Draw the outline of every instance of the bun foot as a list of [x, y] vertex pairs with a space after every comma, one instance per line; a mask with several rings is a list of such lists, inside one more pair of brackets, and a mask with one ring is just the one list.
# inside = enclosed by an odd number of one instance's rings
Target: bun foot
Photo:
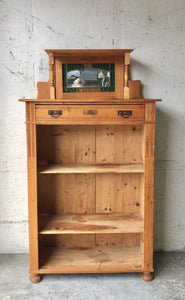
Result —
[[30, 277], [30, 281], [33, 283], [37, 283], [41, 281], [41, 276], [38, 274], [31, 274]]
[[154, 273], [152, 272], [145, 272], [141, 273], [141, 278], [145, 281], [152, 281], [154, 278]]

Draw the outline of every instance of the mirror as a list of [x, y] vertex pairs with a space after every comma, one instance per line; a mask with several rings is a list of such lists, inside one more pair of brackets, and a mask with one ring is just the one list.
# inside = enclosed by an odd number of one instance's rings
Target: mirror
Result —
[[79, 92], [85, 92], [93, 91], [93, 89], [98, 89], [98, 92], [110, 92], [115, 91], [115, 63], [89, 63], [81, 64], [76, 63], [76, 64], [62, 64], [63, 80], [63, 91], [68, 93]]
[[86, 68], [82, 69], [77, 69], [67, 72], [67, 87], [70, 88], [92, 87], [110, 87], [110, 71], [101, 69], [93, 68]]

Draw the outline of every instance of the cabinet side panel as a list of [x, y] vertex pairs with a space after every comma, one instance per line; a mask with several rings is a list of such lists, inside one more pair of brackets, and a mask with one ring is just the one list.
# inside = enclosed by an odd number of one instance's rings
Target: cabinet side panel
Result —
[[[154, 200], [154, 163], [155, 141], [155, 124], [146, 124], [145, 127], [145, 180], [144, 203], [144, 267], [149, 269], [153, 268], [153, 222]], [[146, 104], [146, 121], [155, 121], [155, 104]]]
[[52, 212], [51, 207], [52, 209], [52, 202], [54, 201], [53, 197], [51, 193], [51, 189], [52, 177], [53, 175], [48, 174], [43, 176], [42, 174], [38, 174], [38, 179], [37, 183], [38, 187], [38, 206], [39, 214], [46, 214], [46, 215]]
[[51, 139], [52, 133], [52, 126], [42, 125], [43, 126], [37, 125], [37, 154], [38, 164], [46, 164], [46, 165], [53, 162], [53, 147]]
[[29, 227], [29, 243], [30, 253], [29, 257], [30, 263], [30, 272], [34, 273], [38, 271], [39, 264], [38, 259], [38, 222], [37, 199], [37, 168], [36, 145], [36, 125], [28, 124], [35, 121], [35, 105], [30, 103], [26, 104], [27, 136], [27, 154], [28, 176], [28, 205]]

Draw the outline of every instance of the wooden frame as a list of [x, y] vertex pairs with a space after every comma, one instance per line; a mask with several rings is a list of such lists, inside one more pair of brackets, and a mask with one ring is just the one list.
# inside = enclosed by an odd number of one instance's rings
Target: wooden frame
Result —
[[[56, 99], [71, 99], [75, 97], [77, 99], [98, 99], [96, 100], [105, 99], [114, 99], [114, 98], [118, 99], [123, 98], [124, 73], [123, 58], [124, 57], [119, 56], [117, 57], [97, 57], [99, 58], [94, 57], [90, 57], [86, 58], [82, 57], [74, 58], [57, 57], [56, 60], [56, 78], [59, 78], [56, 82]], [[69, 63], [114, 63], [115, 65], [115, 92], [84, 92], [75, 93], [64, 93], [63, 90], [62, 85], [63, 87], [62, 80], [63, 76], [62, 75], [62, 64], [66, 64]]]
[[[47, 50], [49, 57], [49, 83], [38, 83], [38, 99], [22, 99], [26, 104], [27, 150], [28, 156], [28, 193], [29, 215], [30, 267], [30, 281], [39, 282], [41, 278], [39, 274], [56, 273], [92, 273], [141, 272], [143, 280], [148, 281], [153, 279], [153, 224], [154, 192], [154, 157], [155, 135], [155, 105], [158, 100], [140, 99], [140, 81], [131, 82], [128, 78], [129, 55], [132, 50]], [[94, 61], [111, 61], [116, 63], [116, 71], [115, 78], [116, 88], [115, 93], [79, 93], [64, 95], [62, 91], [62, 62], [81, 62]], [[136, 94], [138, 99], [133, 99]]]

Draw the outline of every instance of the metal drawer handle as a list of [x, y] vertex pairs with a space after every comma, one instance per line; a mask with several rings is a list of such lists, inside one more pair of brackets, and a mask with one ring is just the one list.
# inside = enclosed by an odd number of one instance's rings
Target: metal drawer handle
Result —
[[120, 116], [124, 118], [129, 118], [132, 114], [132, 110], [119, 110], [118, 112], [118, 116]]
[[83, 114], [86, 115], [97, 115], [97, 110], [83, 110]]
[[48, 110], [48, 115], [49, 115], [54, 118], [58, 118], [61, 114], [62, 116], [62, 110]]

